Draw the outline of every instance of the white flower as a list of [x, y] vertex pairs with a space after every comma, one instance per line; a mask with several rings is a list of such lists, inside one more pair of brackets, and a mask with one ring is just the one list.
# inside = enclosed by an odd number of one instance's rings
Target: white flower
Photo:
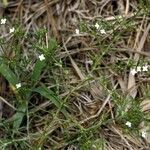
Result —
[[12, 33], [16, 30], [15, 29], [14, 27], [9, 29], [11, 30], [8, 32]]
[[137, 72], [135, 69], [131, 69], [131, 74], [134, 76]]
[[127, 121], [126, 124], [126, 126], [131, 127], [132, 126], [131, 122]]
[[141, 136], [144, 138], [146, 138], [146, 131], [142, 131]]
[[76, 29], [75, 32], [77, 35], [78, 35], [80, 31], [78, 30], [80, 29]]
[[2, 18], [4, 19], [1, 19], [1, 24], [6, 24], [6, 18]]
[[19, 84], [16, 84], [16, 88], [19, 89], [21, 87], [21, 83], [17, 83]]
[[39, 55], [40, 62], [41, 61], [45, 60], [45, 58], [43, 54]]
[[137, 66], [137, 72], [141, 72], [141, 66]]
[[148, 71], [148, 65], [144, 65], [146, 66], [143, 66], [143, 71]]
[[102, 34], [106, 34], [106, 31], [103, 29], [101, 29], [100, 32]]
[[[101, 34], [106, 34], [106, 31], [104, 29], [100, 29], [102, 30], [99, 30]], [[97, 22], [94, 26], [95, 26], [97, 30], [101, 28]]]
[[99, 24], [97, 22], [95, 25], [96, 29], [99, 29]]

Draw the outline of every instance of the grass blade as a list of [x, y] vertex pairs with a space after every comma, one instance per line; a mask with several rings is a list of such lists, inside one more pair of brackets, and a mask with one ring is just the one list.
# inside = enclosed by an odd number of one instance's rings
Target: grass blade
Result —
[[13, 116], [13, 118], [12, 118], [14, 122], [13, 123], [13, 127], [14, 131], [17, 131], [17, 128], [18, 130], [22, 122], [23, 118], [25, 115], [25, 113], [27, 109], [27, 105], [24, 101], [24, 103], [20, 103], [20, 105], [18, 107], [17, 111]]
[[34, 68], [31, 78], [34, 83], [38, 81], [40, 77], [40, 75], [42, 71], [42, 70], [45, 66], [46, 65], [45, 61], [42, 61], [38, 60], [35, 65]]
[[53, 104], [59, 109], [60, 109], [60, 110], [65, 116], [69, 116], [66, 114], [68, 114], [66, 110], [64, 110], [66, 109], [61, 106], [63, 106], [61, 101], [59, 97], [55, 95], [55, 93], [46, 87], [45, 86], [41, 86], [33, 90], [34, 91], [38, 93], [51, 101], [52, 101]]

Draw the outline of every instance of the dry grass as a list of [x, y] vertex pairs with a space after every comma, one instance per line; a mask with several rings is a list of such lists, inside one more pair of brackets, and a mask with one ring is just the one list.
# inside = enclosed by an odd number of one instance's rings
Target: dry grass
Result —
[[[27, 76], [33, 69], [34, 63], [39, 52], [32, 49], [32, 44], [36, 44], [36, 40], [34, 36], [38, 29], [47, 29], [41, 42], [41, 46], [44, 45], [48, 48], [48, 40], [54, 37], [57, 41], [59, 46], [56, 51], [55, 58], [56, 62], [43, 71], [37, 85], [45, 84], [48, 88], [53, 90], [63, 103], [69, 115], [67, 116], [60, 112], [61, 108], [57, 109], [52, 102], [33, 92], [29, 101], [27, 112], [18, 130], [14, 133], [12, 127], [12, 118], [18, 108], [14, 107], [17, 103], [14, 98], [15, 93], [10, 87], [4, 76], [0, 76], [0, 107], [1, 115], [0, 144], [3, 145], [5, 140], [8, 145], [5, 149], [45, 149], [49, 150], [58, 149], [66, 149], [71, 150], [78, 149], [85, 150], [89, 149], [120, 150], [146, 150], [150, 149], [150, 133], [147, 132], [147, 138], [142, 138], [137, 131], [149, 130], [150, 97], [149, 92], [149, 72], [140, 74], [133, 76], [129, 70], [138, 64], [149, 63], [149, 59], [150, 55], [149, 50], [150, 41], [149, 30], [150, 30], [149, 13], [143, 11], [142, 1], [134, 0], [113, 0], [46, 0], [42, 1], [36, 0], [21, 0], [19, 1], [9, 1], [6, 7], [1, 3], [0, 17], [4, 17], [8, 18], [10, 27], [17, 23], [21, 24], [26, 35], [30, 35], [29, 41], [24, 35], [20, 40], [21, 52], [20, 58], [25, 58], [29, 59], [29, 63], [25, 69], [25, 73], [22, 77], [23, 82], [30, 83]], [[7, 37], [9, 43], [5, 48], [5, 57], [11, 60], [17, 56], [12, 52], [11, 45], [15, 42], [11, 35], [6, 34], [8, 29], [4, 27], [0, 27], [1, 36]], [[96, 22], [102, 24], [107, 31], [107, 35], [99, 35], [92, 26]], [[131, 130], [125, 126], [127, 119], [132, 120], [134, 125]], [[78, 28], [83, 31], [78, 36], [74, 30]], [[141, 111], [140, 108], [136, 104], [141, 106]], [[136, 107], [138, 110], [133, 111]], [[125, 114], [124, 116], [120, 112]]]

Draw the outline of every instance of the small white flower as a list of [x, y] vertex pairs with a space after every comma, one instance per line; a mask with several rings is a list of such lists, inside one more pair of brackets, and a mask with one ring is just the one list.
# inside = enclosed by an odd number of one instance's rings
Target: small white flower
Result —
[[77, 35], [78, 35], [80, 31], [78, 30], [80, 29], [76, 29], [75, 32]]
[[1, 24], [6, 24], [6, 18], [2, 18], [4, 19], [1, 19]]
[[131, 69], [131, 74], [134, 76], [137, 72], [135, 69]]
[[95, 24], [96, 29], [100, 29], [98, 28], [100, 27], [98, 23]]
[[124, 18], [122, 16], [118, 16], [119, 20], [120, 19]]
[[101, 29], [100, 32], [102, 34], [106, 34], [106, 31], [103, 29]]
[[143, 66], [143, 71], [148, 71], [148, 65], [144, 65], [146, 66]]
[[21, 83], [17, 83], [19, 84], [16, 84], [16, 88], [19, 89], [21, 87]]
[[16, 30], [15, 29], [14, 27], [9, 29], [11, 30], [8, 32], [12, 33]]
[[142, 131], [141, 136], [144, 138], [146, 138], [146, 131]]
[[137, 72], [141, 72], [141, 66], [137, 66]]
[[132, 126], [131, 122], [127, 121], [126, 124], [126, 126], [131, 127]]
[[41, 61], [45, 60], [45, 58], [43, 54], [39, 55], [40, 62]]

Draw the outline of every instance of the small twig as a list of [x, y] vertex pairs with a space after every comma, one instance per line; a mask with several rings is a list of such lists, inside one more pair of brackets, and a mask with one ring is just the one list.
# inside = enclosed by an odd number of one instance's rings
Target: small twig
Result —
[[142, 51], [137, 51], [130, 49], [117, 49], [116, 53], [117, 51], [126, 52], [137, 53], [141, 55], [143, 55], [149, 57], [150, 57], [150, 53], [149, 53]]
[[[141, 52], [144, 46], [144, 44], [148, 35], [150, 28], [150, 24], [148, 24], [147, 28], [145, 30], [141, 39], [137, 48], [137, 51]], [[139, 55], [137, 54], [135, 54], [134, 59], [136, 61], [140, 60], [139, 59]]]
[[0, 100], [2, 101], [12, 108], [12, 109], [17, 110], [16, 108], [9, 103], [2, 97], [0, 95]]
[[129, 1], [130, 0], [126, 0], [126, 6], [125, 11], [125, 15], [128, 15], [129, 9], [129, 4], [130, 6]]
[[23, 0], [21, 0], [19, 3], [17, 8], [13, 16], [12, 21], [14, 21], [14, 19], [15, 19], [18, 12], [20, 8], [22, 3], [23, 3]]
[[48, 20], [51, 25], [53, 33], [55, 37], [55, 39], [56, 37], [59, 42], [60, 37], [58, 32], [56, 23], [52, 13], [52, 9], [50, 5], [49, 7], [48, 0], [44, 0], [45, 2], [46, 8], [47, 10]]
[[125, 138], [120, 132], [119, 130], [112, 126], [113, 130], [121, 137], [128, 146], [129, 150], [133, 150], [133, 149], [129, 143]]
[[68, 51], [64, 42], [63, 41], [63, 46], [67, 53], [70, 59], [71, 63], [77, 74], [81, 80], [84, 80], [85, 78], [81, 71], [75, 62], [72, 58]]
[[[90, 118], [83, 119], [85, 120], [80, 121], [80, 124], [82, 124], [86, 122], [99, 116], [102, 111], [106, 105], [109, 101], [111, 97], [111, 94], [113, 93], [109, 93], [109, 94], [105, 100], [101, 107], [97, 113], [97, 114], [94, 115], [89, 117]], [[115, 90], [118, 85], [118, 83], [117, 83], [114, 88]]]
[[118, 0], [117, 2], [119, 11], [121, 15], [126, 14], [124, 13], [125, 11], [123, 0]]

